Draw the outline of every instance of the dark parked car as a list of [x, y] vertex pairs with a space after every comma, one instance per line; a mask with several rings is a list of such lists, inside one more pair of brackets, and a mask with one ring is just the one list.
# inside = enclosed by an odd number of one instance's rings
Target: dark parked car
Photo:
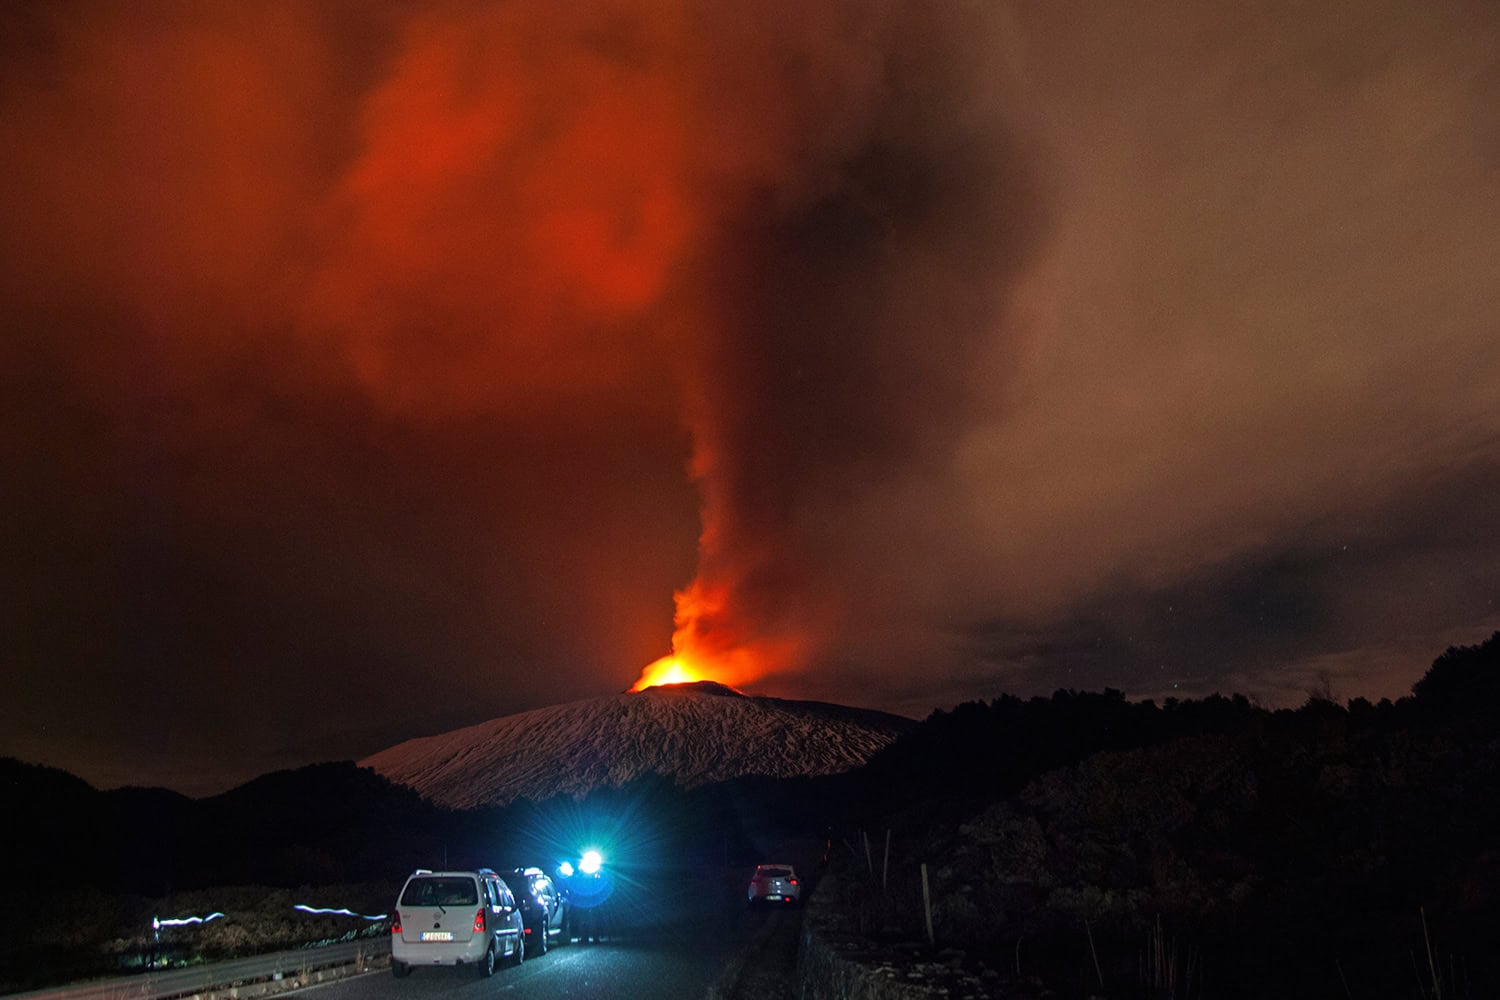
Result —
[[545, 953], [551, 945], [568, 943], [571, 936], [572, 912], [569, 898], [540, 867], [528, 867], [501, 874], [501, 877], [510, 888], [519, 906], [524, 922], [527, 955], [539, 955]]

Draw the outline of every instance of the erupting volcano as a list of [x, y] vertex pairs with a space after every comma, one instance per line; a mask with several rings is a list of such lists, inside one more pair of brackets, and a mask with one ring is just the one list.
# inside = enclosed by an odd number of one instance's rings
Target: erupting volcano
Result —
[[715, 648], [709, 640], [717, 633], [722, 638], [723, 628], [714, 629], [715, 620], [722, 618], [722, 602], [704, 600], [705, 589], [699, 580], [686, 589], [673, 594], [676, 603], [675, 626], [672, 642], [673, 652], [647, 665], [630, 691], [637, 692], [656, 686], [710, 680], [733, 686], [758, 675], [743, 668], [751, 666], [743, 650]]
[[650, 687], [694, 682], [712, 679], [691, 664], [674, 655], [668, 655], [661, 658], [648, 665], [630, 691], [638, 692]]
[[795, 644], [788, 641], [771, 642], [746, 639], [727, 613], [724, 589], [707, 587], [701, 577], [685, 590], [676, 592], [675, 628], [672, 640], [673, 652], [648, 664], [629, 691], [637, 692], [656, 686], [704, 681], [713, 681], [736, 688], [777, 672], [791, 663]]

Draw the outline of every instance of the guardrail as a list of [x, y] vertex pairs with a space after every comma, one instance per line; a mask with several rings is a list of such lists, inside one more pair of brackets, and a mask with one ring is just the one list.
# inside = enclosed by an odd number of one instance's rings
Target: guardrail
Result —
[[389, 936], [284, 951], [192, 967], [89, 982], [7, 996], [7, 1000], [174, 1000], [195, 996], [206, 997], [219, 990], [237, 989], [240, 997], [250, 995], [244, 988], [264, 983], [264, 993], [273, 993], [293, 979], [305, 986], [308, 980], [332, 978], [334, 974], [354, 974], [390, 956]]

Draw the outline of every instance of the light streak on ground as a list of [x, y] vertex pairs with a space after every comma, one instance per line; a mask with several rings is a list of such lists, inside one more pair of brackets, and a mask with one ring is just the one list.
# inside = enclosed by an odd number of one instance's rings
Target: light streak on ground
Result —
[[323, 914], [342, 915], [360, 918], [369, 921], [378, 921], [386, 919], [389, 914], [370, 915], [358, 914], [346, 908], [324, 908], [312, 907], [305, 904], [295, 904], [293, 908], [297, 910], [311, 914]]
[[224, 913], [217, 911], [205, 916], [194, 916], [179, 918], [165, 918], [153, 917], [153, 929], [171, 926], [181, 926], [204, 923], [224, 917]]

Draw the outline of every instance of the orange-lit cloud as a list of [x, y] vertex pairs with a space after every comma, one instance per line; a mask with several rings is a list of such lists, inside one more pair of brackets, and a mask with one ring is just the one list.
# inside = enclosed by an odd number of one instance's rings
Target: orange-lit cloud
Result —
[[692, 84], [672, 71], [674, 61], [691, 57], [681, 15], [668, 5], [642, 10], [606, 4], [642, 48], [631, 61], [612, 57], [581, 12], [550, 7], [436, 8], [404, 26], [389, 74], [362, 102], [354, 158], [329, 200], [327, 252], [311, 282], [307, 323], [345, 346], [359, 376], [381, 400], [419, 413], [557, 405], [559, 395], [577, 400], [639, 381], [664, 355], [652, 347], [651, 318], [703, 236], [705, 210], [693, 190], [691, 125], [683, 91]]

